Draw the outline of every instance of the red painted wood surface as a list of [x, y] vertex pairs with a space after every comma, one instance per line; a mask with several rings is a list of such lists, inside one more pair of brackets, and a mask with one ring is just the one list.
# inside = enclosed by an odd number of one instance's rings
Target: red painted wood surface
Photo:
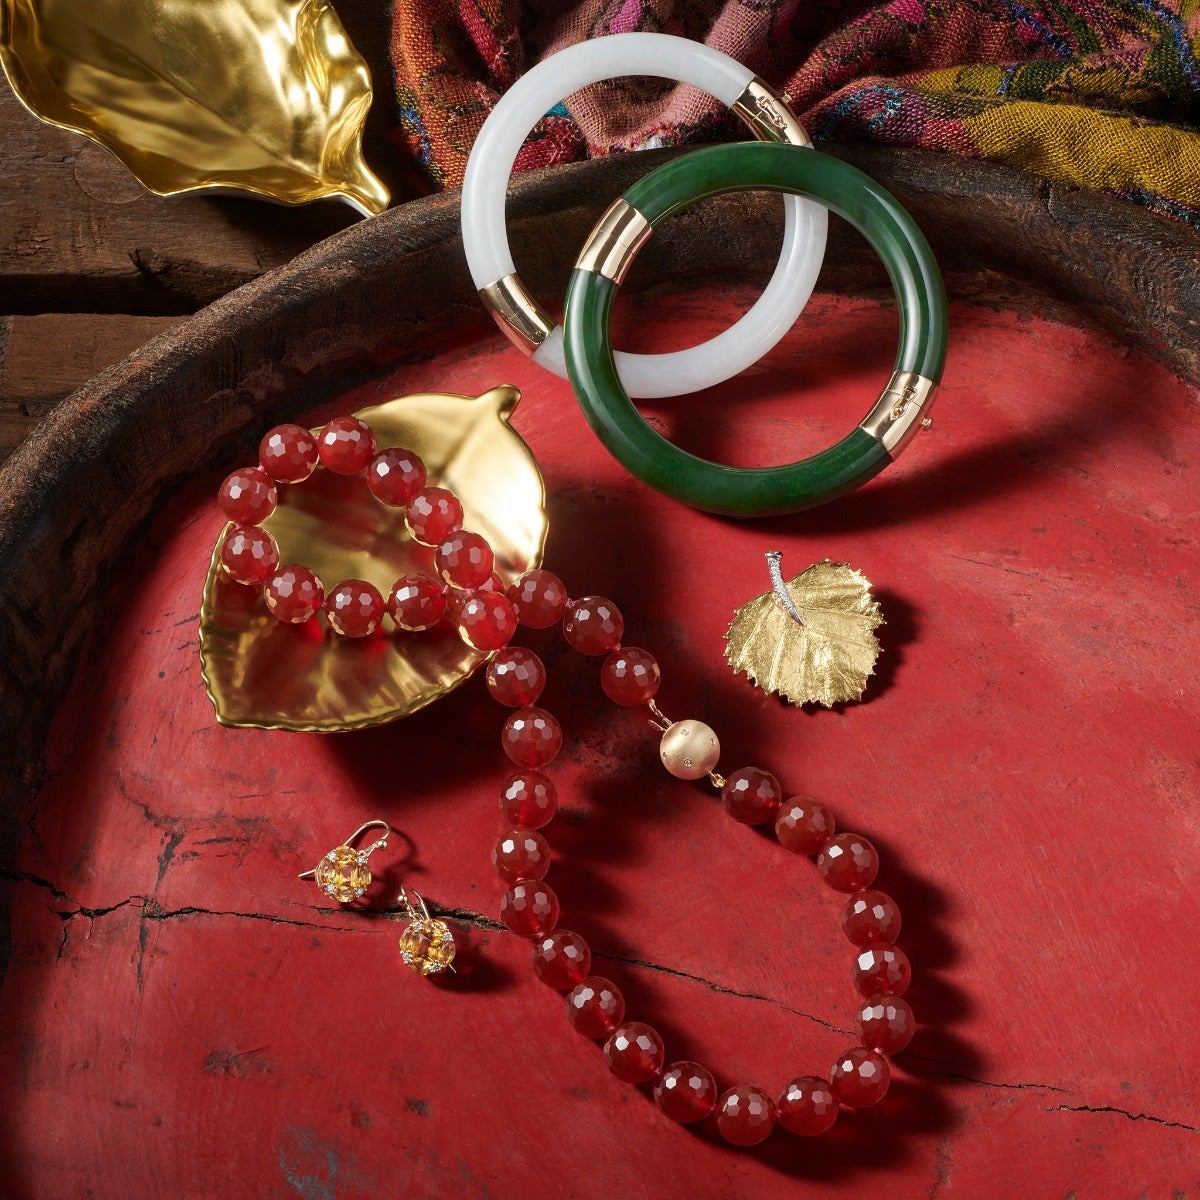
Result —
[[[461, 973], [444, 985], [419, 980], [398, 961], [396, 920], [322, 906], [314, 886], [295, 877], [366, 818], [383, 815], [402, 832], [369, 899], [390, 904], [402, 879], [442, 906], [495, 919], [501, 890], [487, 860], [496, 833], [500, 714], [478, 679], [423, 714], [395, 726], [341, 737], [227, 730], [216, 726], [198, 673], [196, 609], [218, 517], [211, 495], [227, 462], [206, 468], [152, 523], [86, 655], [47, 751], [51, 780], [30, 803], [0, 1008], [4, 1196], [741, 1196], [842, 1195], [849, 1196], [1200, 1196], [1195, 900], [1200, 880], [1196, 498], [1197, 395], [1144, 358], [1100, 337], [1027, 316], [966, 307], [955, 311], [951, 359], [933, 425], [882, 478], [836, 507], [747, 525], [689, 512], [631, 481], [595, 443], [568, 392], [494, 337], [410, 367], [338, 401], [339, 411], [413, 389], [471, 392], [508, 380], [526, 392], [515, 421], [544, 465], [553, 523], [547, 558], [574, 592], [603, 591], [624, 607], [628, 639], [661, 657], [664, 710], [711, 720], [725, 743], [725, 767], [757, 762], [832, 805], [843, 827], [867, 832], [885, 856], [879, 885], [900, 900], [916, 979], [909, 995], [923, 1024], [881, 1109], [849, 1118], [817, 1143], [777, 1135], [749, 1154], [663, 1120], [646, 1097], [609, 1077], [598, 1048], [568, 1029], [560, 998], [529, 977], [527, 946], [483, 923], [460, 922]], [[556, 771], [566, 812], [548, 831], [558, 854], [549, 879], [636, 1015], [661, 1028], [671, 1057], [700, 1057], [726, 1082], [753, 1081], [777, 1091], [795, 1073], [823, 1073], [851, 1038], [850, 948], [836, 927], [841, 899], [821, 886], [810, 863], [727, 819], [712, 795], [664, 776], [645, 725], [602, 700], [595, 664], [533, 634], [553, 668], [545, 702], [562, 717], [568, 743]], [[652, 409], [687, 447], [743, 463], [787, 460], [828, 442], [859, 418], [889, 370], [895, 317], [874, 302], [824, 299], [809, 311], [771, 366], [706, 396]], [[876, 582], [887, 620], [881, 669], [864, 703], [833, 712], [790, 710], [727, 672], [722, 638], [733, 608], [768, 587], [762, 552], [780, 546], [789, 575], [821, 556], [852, 561]], [[626, 344], [679, 344], [724, 326], [746, 292], [649, 299], [625, 315]]]

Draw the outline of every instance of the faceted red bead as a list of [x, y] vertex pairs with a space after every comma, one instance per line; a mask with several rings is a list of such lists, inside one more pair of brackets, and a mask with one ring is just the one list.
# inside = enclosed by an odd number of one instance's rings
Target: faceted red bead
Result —
[[621, 991], [611, 982], [601, 976], [586, 976], [566, 996], [568, 1018], [574, 1029], [585, 1036], [594, 1039], [605, 1038], [623, 1021], [625, 1009], [625, 1003]]
[[517, 621], [511, 602], [503, 593], [480, 589], [469, 593], [458, 603], [455, 615], [461, 638], [477, 650], [488, 652], [500, 649], [507, 645], [517, 630]]
[[729, 774], [722, 789], [722, 797], [726, 811], [736, 820], [751, 825], [760, 824], [773, 818], [778, 810], [782, 799], [782, 789], [776, 777], [771, 773], [756, 767], [744, 767]]
[[661, 673], [657, 661], [649, 652], [639, 648], [625, 646], [609, 655], [601, 669], [601, 684], [607, 696], [615, 703], [623, 706], [634, 707], [644, 704], [656, 695], [661, 679]]
[[758, 1144], [767, 1138], [773, 1130], [777, 1121], [777, 1112], [773, 1101], [765, 1091], [753, 1085], [741, 1084], [730, 1088], [721, 1096], [717, 1103], [716, 1125], [719, 1132], [729, 1143], [740, 1146], [750, 1146]]
[[588, 975], [591, 964], [591, 953], [586, 941], [578, 934], [569, 930], [557, 929], [534, 942], [532, 957], [533, 970], [540, 980], [548, 986], [560, 992], [567, 992]]
[[497, 873], [502, 880], [511, 884], [523, 879], [528, 880], [542, 879], [550, 866], [550, 847], [542, 835], [530, 829], [517, 828], [502, 834], [492, 849], [492, 861]]
[[435, 555], [435, 564], [444, 581], [455, 587], [463, 589], [479, 588], [491, 580], [494, 561], [493, 551], [486, 539], [477, 533], [460, 529], [453, 532], [438, 545]]
[[588, 596], [571, 603], [563, 620], [563, 632], [568, 644], [583, 654], [595, 656], [609, 653], [619, 647], [623, 631], [623, 618], [619, 610], [611, 600], [597, 596]]
[[852, 970], [854, 983], [860, 994], [868, 998], [882, 994], [901, 995], [906, 991], [911, 981], [912, 973], [910, 963], [904, 952], [894, 945], [882, 944], [862, 949], [855, 959]]
[[248, 585], [260, 585], [270, 578], [278, 566], [278, 549], [272, 536], [258, 527], [234, 525], [226, 535], [221, 550], [220, 561], [225, 573], [236, 582]]
[[717, 1086], [714, 1078], [706, 1067], [691, 1061], [677, 1061], [665, 1067], [654, 1088], [654, 1099], [664, 1115], [681, 1124], [690, 1124], [704, 1119], [713, 1111], [717, 1098]]
[[835, 833], [835, 823], [833, 815], [829, 808], [820, 802], [807, 797], [791, 797], [783, 804], [776, 816], [775, 827], [777, 838], [784, 847], [798, 854], [816, 855]]
[[500, 651], [490, 662], [486, 672], [486, 681], [489, 692], [497, 702], [508, 707], [524, 707], [534, 704], [542, 692], [546, 681], [545, 667], [538, 656], [524, 647], [509, 647]]
[[320, 611], [324, 601], [324, 590], [322, 582], [312, 570], [302, 565], [290, 564], [277, 569], [264, 588], [264, 594], [268, 608], [277, 619], [286, 623], [299, 624], [309, 620]]
[[218, 502], [226, 517], [237, 524], [248, 525], [258, 525], [275, 510], [278, 500], [278, 496], [274, 481], [262, 467], [239, 468], [229, 474], [222, 483], [218, 493]]
[[532, 940], [545, 937], [557, 924], [559, 913], [559, 903], [555, 894], [548, 886], [539, 880], [521, 880], [514, 883], [502, 897], [500, 913], [502, 921], [509, 930], [518, 936]]
[[794, 1079], [787, 1084], [777, 1104], [779, 1122], [787, 1131], [800, 1136], [815, 1136], [826, 1132], [836, 1121], [838, 1114], [838, 1104], [829, 1081], [815, 1076], [802, 1076]]
[[517, 612], [520, 623], [529, 628], [542, 629], [555, 624], [561, 617], [567, 606], [568, 600], [567, 591], [558, 576], [546, 570], [536, 569], [525, 573], [507, 590]]
[[420, 544], [428, 546], [437, 546], [453, 532], [461, 527], [464, 515], [461, 503], [450, 491], [438, 487], [425, 487], [409, 502], [405, 516], [405, 524], [414, 540]]
[[445, 585], [430, 575], [418, 572], [398, 578], [389, 595], [387, 607], [392, 619], [401, 630], [420, 631], [431, 628], [441, 620], [446, 610], [448, 590]]
[[894, 943], [899, 934], [901, 926], [901, 915], [897, 904], [886, 894], [876, 890], [865, 890], [854, 895], [847, 903], [843, 916], [843, 928], [846, 935], [853, 944], [862, 947]]
[[326, 616], [332, 629], [343, 637], [358, 638], [368, 636], [378, 628], [385, 612], [385, 603], [381, 594], [372, 584], [363, 580], [351, 579], [341, 582], [327, 597], [325, 603]]
[[895, 1054], [907, 1047], [914, 1036], [916, 1025], [911, 1007], [902, 997], [891, 995], [883, 995], [867, 1000], [857, 1014], [856, 1021], [862, 1042], [865, 1047], [887, 1055]]
[[864, 1108], [876, 1104], [886, 1094], [890, 1081], [890, 1071], [886, 1059], [874, 1051], [861, 1047], [853, 1047], [842, 1054], [834, 1064], [830, 1076], [832, 1090], [838, 1102], [852, 1108]]
[[605, 1043], [603, 1051], [605, 1060], [610, 1070], [618, 1079], [631, 1084], [645, 1083], [657, 1077], [662, 1067], [665, 1052], [661, 1036], [650, 1026], [640, 1022], [625, 1022], [616, 1028]]
[[376, 454], [367, 468], [367, 483], [370, 490], [380, 501], [394, 507], [405, 507], [425, 485], [426, 471], [423, 461], [413, 451], [400, 447], [391, 447]]
[[535, 770], [524, 770], [512, 774], [501, 788], [499, 804], [504, 819], [511, 824], [532, 829], [541, 829], [553, 819], [557, 808], [556, 790], [553, 782]]
[[507, 755], [516, 765], [524, 767], [540, 767], [553, 760], [561, 746], [561, 730], [559, 722], [548, 712], [534, 706], [515, 710], [506, 721], [502, 731], [502, 747]]
[[817, 868], [823, 879], [830, 887], [843, 892], [855, 892], [870, 886], [877, 874], [879, 863], [878, 855], [871, 843], [860, 834], [846, 832], [838, 834], [827, 842], [817, 858]]
[[291, 483], [300, 482], [308, 478], [315, 469], [319, 460], [317, 441], [310, 431], [298, 425], [289, 423], [276, 426], [265, 435], [259, 446], [259, 463], [269, 476], [280, 482]]
[[366, 423], [352, 416], [335, 417], [323, 427], [317, 438], [318, 452], [321, 463], [336, 474], [351, 475], [367, 468], [376, 453], [376, 443], [374, 433]]

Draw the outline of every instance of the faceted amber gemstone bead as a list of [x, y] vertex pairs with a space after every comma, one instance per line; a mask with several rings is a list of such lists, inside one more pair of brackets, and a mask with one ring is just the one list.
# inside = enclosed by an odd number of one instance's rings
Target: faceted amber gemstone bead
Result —
[[866, 890], [855, 895], [847, 903], [843, 916], [843, 928], [846, 935], [853, 944], [862, 947], [894, 943], [899, 934], [901, 926], [901, 915], [897, 904], [888, 895], [876, 890]]
[[415, 972], [423, 976], [429, 976], [450, 968], [455, 957], [456, 947], [452, 932], [446, 923], [438, 919], [431, 918], [412, 922], [402, 933], [399, 943], [402, 960]]
[[546, 671], [541, 659], [534, 653], [523, 647], [509, 647], [500, 651], [490, 662], [486, 672], [486, 683], [489, 692], [498, 703], [508, 707], [524, 707], [534, 704], [542, 693], [546, 680]]
[[829, 1081], [815, 1076], [802, 1076], [794, 1079], [787, 1084], [777, 1104], [779, 1122], [787, 1131], [800, 1136], [817, 1136], [827, 1131], [836, 1121], [838, 1114], [838, 1104]]
[[398, 628], [408, 631], [421, 631], [431, 628], [441, 620], [447, 606], [447, 589], [444, 584], [427, 574], [418, 572], [398, 578], [390, 592], [387, 605], [388, 611]]
[[225, 478], [218, 492], [218, 502], [223, 512], [229, 520], [242, 525], [258, 525], [272, 513], [277, 506], [278, 496], [274, 481], [260, 466], [234, 470]]
[[370, 490], [380, 501], [394, 507], [403, 507], [409, 504], [425, 485], [426, 470], [422, 460], [413, 452], [401, 447], [392, 447], [379, 452], [371, 461], [367, 470], [367, 483]]
[[842, 1104], [852, 1108], [861, 1108], [873, 1106], [886, 1094], [890, 1081], [890, 1071], [886, 1059], [874, 1051], [861, 1047], [854, 1047], [844, 1052], [835, 1062], [830, 1075], [830, 1082], [836, 1099]]
[[778, 1119], [774, 1103], [768, 1093], [753, 1085], [741, 1084], [730, 1088], [721, 1096], [717, 1103], [716, 1125], [719, 1132], [729, 1143], [740, 1146], [753, 1146], [765, 1140], [773, 1130]]
[[414, 540], [420, 544], [432, 547], [438, 545], [453, 532], [461, 527], [463, 519], [463, 509], [457, 498], [448, 490], [436, 487], [425, 487], [409, 502], [405, 516], [405, 524]]
[[367, 865], [367, 856], [365, 852], [357, 851], [348, 846], [340, 846], [329, 852], [318, 865], [315, 872], [316, 883], [324, 893], [341, 903], [348, 903], [363, 895], [372, 878]]
[[835, 834], [835, 822], [832, 812], [822, 803], [807, 797], [793, 797], [785, 801], [776, 816], [775, 827], [777, 838], [784, 847], [795, 853], [807, 855], [816, 855]]
[[571, 603], [563, 620], [563, 632], [568, 644], [583, 654], [593, 656], [608, 654], [619, 647], [623, 631], [623, 618], [619, 610], [611, 600], [597, 596], [588, 596]]
[[366, 469], [377, 451], [374, 433], [366, 423], [352, 416], [343, 416], [331, 419], [319, 433], [317, 440], [319, 459], [325, 467], [337, 474], [351, 475]]
[[756, 767], [743, 767], [728, 776], [722, 789], [722, 797], [727, 813], [736, 820], [751, 825], [761, 824], [773, 818], [778, 810], [782, 799], [782, 789], [776, 777], [771, 773]]
[[529, 939], [542, 938], [556, 927], [559, 914], [559, 904], [555, 893], [545, 884], [538, 880], [520, 880], [511, 886], [501, 900], [501, 918], [506, 927], [517, 936]]
[[321, 610], [324, 600], [324, 590], [321, 580], [312, 570], [302, 565], [292, 564], [278, 568], [265, 585], [264, 594], [268, 608], [277, 619], [286, 623], [299, 624], [309, 620]]
[[613, 1075], [625, 1082], [633, 1084], [645, 1083], [657, 1077], [662, 1067], [664, 1056], [664, 1047], [661, 1037], [651, 1026], [640, 1022], [625, 1022], [616, 1028], [606, 1042], [603, 1051], [606, 1063]]
[[561, 729], [557, 720], [547, 711], [534, 707], [526, 707], [511, 713], [502, 730], [502, 748], [511, 761], [522, 767], [541, 767], [553, 760], [561, 746]]
[[460, 529], [451, 533], [439, 544], [435, 553], [435, 564], [443, 580], [450, 585], [462, 589], [479, 588], [491, 580], [494, 561], [493, 551], [486, 539], [477, 533]]
[[295, 424], [282, 424], [268, 431], [259, 445], [259, 463], [269, 476], [280, 482], [291, 483], [300, 482], [308, 478], [316, 468], [319, 458], [316, 438], [307, 429]]
[[569, 991], [589, 974], [591, 963], [591, 953], [586, 941], [578, 934], [569, 930], [558, 929], [535, 941], [532, 954], [532, 965], [535, 973], [542, 982], [555, 990], [562, 992]]
[[272, 536], [256, 526], [246, 526], [234, 525], [227, 534], [222, 545], [220, 559], [221, 567], [230, 578], [239, 583], [252, 586], [263, 584], [273, 575], [278, 566], [278, 548]]
[[550, 848], [544, 837], [533, 830], [519, 828], [503, 833], [492, 848], [492, 861], [497, 873], [502, 880], [510, 884], [522, 879], [542, 879], [550, 866]]
[[878, 855], [873, 846], [866, 838], [859, 834], [847, 832], [835, 835], [823, 848], [817, 858], [818, 871], [828, 886], [842, 892], [855, 892], [870, 886], [877, 874], [879, 863]]
[[377, 630], [385, 612], [385, 603], [379, 591], [367, 581], [355, 579], [342, 581], [327, 597], [325, 603], [325, 612], [331, 628], [342, 636], [350, 638], [366, 637]]
[[664, 1115], [681, 1124], [690, 1124], [703, 1120], [713, 1111], [717, 1098], [717, 1086], [714, 1078], [706, 1067], [691, 1061], [679, 1061], [666, 1066], [654, 1087], [654, 1099]]
[[497, 650], [506, 646], [517, 630], [517, 622], [514, 609], [506, 594], [480, 589], [466, 594], [457, 607], [456, 619], [462, 639], [476, 649], [486, 652]]
[[567, 606], [568, 600], [567, 592], [559, 577], [550, 571], [536, 569], [525, 573], [509, 588], [508, 594], [517, 612], [520, 623], [529, 628], [541, 629], [550, 627], [560, 619]]
[[582, 979], [566, 996], [568, 1019], [576, 1031], [592, 1039], [606, 1038], [624, 1019], [625, 1003], [621, 992], [612, 982], [602, 977], [593, 975]]
[[867, 1000], [857, 1015], [856, 1022], [864, 1046], [883, 1054], [892, 1055], [904, 1049], [911, 1042], [916, 1028], [914, 1015], [910, 1006], [903, 998], [893, 995], [883, 995]]
[[855, 985], [860, 994], [868, 998], [884, 994], [899, 996], [906, 991], [911, 981], [912, 973], [909, 961], [903, 951], [894, 945], [880, 944], [864, 949], [856, 956], [853, 966], [853, 977]]
[[640, 648], [625, 646], [609, 655], [601, 669], [601, 685], [607, 696], [615, 703], [623, 706], [632, 707], [643, 705], [655, 695], [660, 685], [661, 675], [658, 663], [650, 653]]
[[551, 780], [535, 770], [522, 770], [511, 775], [500, 790], [500, 810], [505, 820], [511, 824], [532, 829], [540, 829], [549, 823], [556, 814], [557, 806], [556, 788]]

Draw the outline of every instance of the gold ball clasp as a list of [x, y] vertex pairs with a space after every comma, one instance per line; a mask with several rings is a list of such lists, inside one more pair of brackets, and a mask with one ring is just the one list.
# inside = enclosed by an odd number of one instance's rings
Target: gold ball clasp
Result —
[[716, 766], [720, 753], [719, 741], [713, 729], [702, 722], [690, 720], [671, 723], [663, 735], [660, 744], [660, 756], [664, 766], [670, 774], [680, 779], [695, 780], [708, 775]]

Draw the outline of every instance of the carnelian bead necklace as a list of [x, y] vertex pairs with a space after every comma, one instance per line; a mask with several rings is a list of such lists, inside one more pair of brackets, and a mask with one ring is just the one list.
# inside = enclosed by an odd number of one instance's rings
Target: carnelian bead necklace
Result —
[[544, 879], [550, 866], [550, 846], [543, 832], [558, 810], [554, 783], [542, 771], [559, 753], [562, 737], [558, 720], [537, 705], [547, 679], [539, 656], [519, 645], [500, 650], [486, 669], [487, 690], [499, 703], [514, 710], [504, 723], [500, 742], [506, 755], [519, 769], [500, 788], [500, 810], [506, 826], [492, 850], [494, 869], [507, 888], [500, 902], [500, 916], [510, 931], [531, 941], [533, 973], [547, 986], [566, 995], [567, 1020], [583, 1036], [602, 1041], [605, 1063], [625, 1083], [651, 1086], [656, 1105], [668, 1118], [687, 1125], [711, 1117], [719, 1134], [732, 1145], [753, 1146], [768, 1137], [777, 1125], [797, 1136], [817, 1136], [833, 1126], [841, 1109], [869, 1108], [883, 1098], [891, 1081], [888, 1057], [907, 1047], [916, 1028], [911, 1008], [903, 998], [912, 976], [907, 956], [894, 944], [900, 930], [900, 909], [888, 895], [872, 888], [880, 863], [871, 841], [854, 832], [838, 832], [829, 807], [806, 796], [786, 797], [776, 776], [759, 767], [746, 766], [724, 777], [715, 772], [720, 749], [715, 732], [699, 721], [670, 722], [655, 702], [662, 677], [658, 664], [647, 650], [623, 645], [624, 619], [614, 602], [598, 595], [570, 601], [560, 580], [548, 571], [534, 571], [522, 577], [508, 589], [521, 624], [544, 629], [561, 619], [565, 641], [585, 655], [604, 657], [600, 677], [604, 693], [620, 707], [647, 707], [653, 725], [661, 734], [660, 755], [667, 770], [680, 779], [707, 779], [719, 790], [728, 816], [748, 825], [772, 824], [779, 843], [794, 854], [816, 858], [816, 871], [827, 886], [848, 896], [842, 915], [842, 930], [855, 948], [852, 980], [863, 1001], [855, 1018], [860, 1042], [839, 1054], [826, 1076], [797, 1075], [777, 1094], [743, 1082], [720, 1092], [712, 1072], [695, 1061], [667, 1062], [663, 1039], [650, 1025], [626, 1018], [624, 995], [613, 981], [592, 973], [592, 954], [580, 934], [559, 926], [560, 902]]
[[[427, 485], [427, 471], [419, 455], [400, 446], [378, 450], [372, 428], [356, 417], [334, 417], [315, 434], [295, 424], [283, 424], [267, 432], [259, 446], [259, 466], [234, 470], [223, 482], [218, 493], [219, 506], [232, 524], [222, 543], [219, 560], [223, 574], [241, 584], [262, 589], [268, 612], [283, 623], [304, 624], [323, 611], [334, 634], [350, 638], [366, 637], [379, 630], [386, 612], [397, 628], [412, 633], [431, 629], [447, 617], [454, 621], [462, 638], [476, 649], [491, 652], [506, 645], [517, 629], [515, 610], [494, 570], [494, 552], [483, 536], [462, 528], [464, 513], [460, 501], [447, 489]], [[383, 504], [405, 510], [405, 524], [415, 543], [433, 548], [438, 577], [420, 571], [397, 578], [386, 599], [374, 585], [362, 579], [345, 579], [328, 592], [317, 574], [303, 564], [280, 564], [277, 543], [260, 525], [278, 506], [277, 484], [299, 484], [320, 466], [340, 475], [365, 474], [368, 489]]]

